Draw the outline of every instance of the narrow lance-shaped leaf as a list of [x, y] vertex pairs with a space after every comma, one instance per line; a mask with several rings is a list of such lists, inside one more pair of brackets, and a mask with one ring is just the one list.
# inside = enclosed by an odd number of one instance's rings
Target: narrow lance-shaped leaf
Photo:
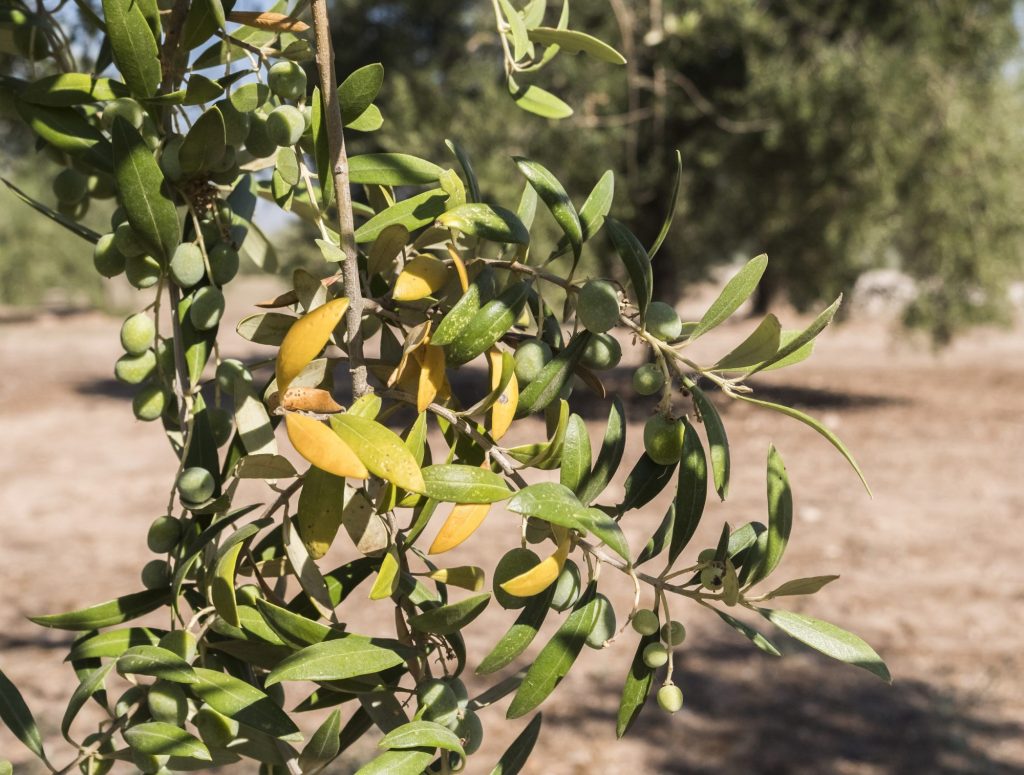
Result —
[[574, 492], [578, 492], [582, 484], [590, 474], [591, 460], [591, 445], [585, 422], [578, 414], [572, 414], [569, 419], [564, 438], [559, 473], [559, 480], [561, 484]]
[[448, 635], [459, 632], [467, 625], [479, 616], [490, 602], [490, 593], [483, 593], [458, 602], [429, 609], [413, 616], [409, 617], [409, 624], [416, 630], [443, 635]]
[[562, 50], [572, 53], [584, 53], [601, 61], [616, 65], [624, 65], [626, 61], [625, 57], [612, 47], [599, 39], [580, 31], [543, 27], [536, 27], [528, 31], [529, 40], [548, 46], [556, 45]]
[[425, 484], [419, 466], [401, 438], [391, 430], [373, 420], [349, 414], [332, 415], [330, 422], [335, 433], [350, 446], [369, 471], [403, 489], [422, 494], [425, 490]]
[[270, 685], [284, 681], [336, 681], [379, 672], [404, 663], [404, 657], [391, 649], [380, 646], [363, 637], [348, 636], [311, 645], [295, 653], [278, 664], [267, 676], [266, 684]]
[[582, 491], [579, 495], [580, 501], [585, 504], [589, 504], [602, 494], [619, 466], [625, 446], [626, 434], [626, 421], [624, 407], [620, 398], [616, 395], [613, 400], [600, 452], [592, 470], [582, 487]]
[[521, 89], [513, 78], [509, 77], [508, 82], [509, 91], [517, 105], [523, 110], [545, 118], [554, 119], [562, 119], [573, 115], [573, 108], [553, 94], [542, 88], [531, 84]]
[[373, 184], [389, 186], [436, 184], [443, 171], [441, 167], [429, 161], [405, 153], [376, 153], [351, 156], [349, 160], [350, 181], [355, 184]]
[[131, 0], [103, 0], [104, 22], [114, 61], [128, 86], [135, 96], [145, 98], [155, 94], [162, 75], [158, 45], [140, 4]]
[[626, 734], [637, 718], [646, 701], [653, 683], [654, 671], [645, 664], [643, 657], [643, 652], [648, 645], [658, 642], [659, 637], [658, 632], [641, 638], [625, 681], [617, 715], [616, 736], [620, 739]]
[[434, 748], [451, 751], [464, 755], [464, 750], [457, 735], [445, 726], [432, 721], [416, 720], [405, 724], [390, 731], [379, 741], [378, 746], [385, 749]]
[[768, 361], [778, 352], [781, 339], [781, 326], [777, 318], [770, 313], [761, 322], [755, 330], [740, 344], [717, 362], [713, 368], [717, 370], [728, 371], [745, 369]]
[[748, 579], [748, 584], [752, 585], [762, 579], [767, 578], [780, 562], [790, 535], [792, 525], [793, 509], [792, 494], [783, 460], [775, 447], [769, 447], [767, 467], [767, 491], [769, 519], [765, 551], [760, 565]]
[[463, 233], [499, 243], [513, 243], [525, 245], [530, 243], [529, 231], [515, 213], [502, 207], [473, 202], [460, 205], [445, 212], [437, 220], [438, 224], [444, 228], [454, 228]]
[[107, 664], [97, 668], [84, 676], [69, 700], [61, 724], [61, 732], [67, 739], [72, 724], [80, 711], [92, 696], [104, 689], [106, 677], [115, 666], [115, 662], [108, 662]]
[[674, 563], [691, 539], [701, 519], [706, 504], [707, 490], [707, 463], [704, 450], [699, 435], [690, 423], [684, 417], [684, 439], [674, 504], [675, 510], [675, 519], [672, 529], [669, 556], [670, 562]]
[[767, 256], [762, 254], [749, 261], [725, 286], [691, 333], [689, 339], [695, 339], [719, 325], [731, 316], [750, 296], [756, 288], [767, 266], [768, 260]]
[[782, 656], [776, 647], [755, 629], [744, 622], [718, 609], [713, 609], [722, 620], [736, 631], [748, 639], [759, 649], [765, 653], [774, 656]]
[[14, 735], [19, 740], [44, 762], [47, 762], [43, 747], [42, 738], [34, 718], [19, 691], [1, 670], [0, 673], [0, 719]]
[[664, 220], [655, 240], [648, 252], [649, 257], [653, 260], [663, 244], [671, 228], [674, 218], [682, 176], [682, 161], [681, 152], [676, 150], [676, 169], [670, 197], [667, 204]]
[[402, 225], [411, 232], [431, 223], [445, 211], [446, 194], [439, 188], [426, 191], [399, 202], [378, 213], [356, 230], [356, 241], [361, 243], [374, 241], [385, 228], [397, 224]]
[[838, 310], [843, 298], [841, 294], [831, 305], [820, 313], [806, 328], [796, 335], [788, 339], [778, 350], [775, 354], [760, 364], [749, 373], [752, 374], [777, 364], [796, 354], [804, 347], [813, 341], [829, 324]]
[[302, 751], [298, 761], [300, 770], [304, 772], [309, 772], [320, 766], [328, 764], [338, 756], [340, 748], [341, 714], [336, 708], [318, 728]]
[[425, 467], [422, 472], [428, 497], [444, 502], [463, 503], [493, 503], [509, 497], [511, 493], [503, 478], [491, 471], [465, 464], [441, 464]]
[[839, 575], [826, 575], [796, 579], [785, 582], [765, 595], [765, 600], [786, 596], [798, 596], [814, 594], [828, 584], [838, 579]]
[[830, 657], [864, 669], [888, 683], [892, 681], [889, 671], [881, 657], [861, 638], [832, 624], [809, 616], [776, 609], [759, 609], [759, 613], [792, 637]]
[[197, 738], [185, 730], [169, 723], [153, 721], [134, 725], [124, 731], [125, 739], [133, 750], [146, 754], [185, 757], [201, 761], [212, 761], [212, 757], [207, 747]]
[[491, 771], [490, 775], [517, 775], [526, 763], [537, 740], [542, 722], [542, 714], [538, 713], [529, 723], [504, 753], [496, 765]]
[[606, 228], [615, 249], [626, 269], [636, 297], [637, 306], [643, 318], [653, 296], [653, 271], [650, 259], [646, 251], [631, 231], [618, 221], [612, 218], [606, 218]]
[[35, 617], [29, 619], [41, 626], [60, 629], [82, 631], [98, 629], [131, 620], [157, 609], [169, 602], [171, 596], [168, 590], [159, 589], [130, 594], [113, 600], [73, 612]]
[[691, 393], [695, 407], [699, 413], [707, 435], [710, 449], [711, 463], [715, 487], [721, 499], [725, 501], [728, 491], [731, 465], [728, 438], [720, 416], [715, 406], [707, 397], [701, 389], [691, 382], [687, 382], [686, 387]]
[[539, 163], [520, 157], [512, 157], [520, 170], [544, 202], [571, 245], [575, 256], [579, 257], [583, 239], [582, 228], [578, 214], [563, 186], [551, 172]]
[[453, 140], [446, 139], [445, 142], [450, 151], [456, 156], [462, 169], [466, 179], [466, 183], [469, 190], [469, 200], [474, 203], [481, 200], [479, 184], [469, 157], [460, 144]]
[[555, 591], [554, 584], [541, 593], [530, 598], [511, 627], [481, 662], [476, 670], [477, 674], [486, 675], [497, 671], [510, 664], [526, 650], [535, 637], [550, 609], [550, 603]]
[[361, 116], [370, 108], [382, 85], [384, 74], [384, 69], [381, 63], [373, 63], [354, 70], [341, 84], [338, 88], [338, 96], [341, 107], [343, 124], [350, 124]]
[[582, 357], [591, 336], [590, 332], [583, 331], [576, 334], [564, 349], [558, 352], [553, 359], [546, 364], [535, 379], [530, 382], [520, 394], [517, 416], [522, 417], [545, 408], [557, 399], [566, 383], [572, 378], [574, 370]]

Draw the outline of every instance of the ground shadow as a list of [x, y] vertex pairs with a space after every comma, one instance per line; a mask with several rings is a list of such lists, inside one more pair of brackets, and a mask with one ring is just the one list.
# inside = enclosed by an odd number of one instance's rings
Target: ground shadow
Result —
[[[729, 771], [767, 775], [806, 775], [843, 772], [992, 774], [1020, 773], [1019, 768], [996, 759], [990, 752], [996, 742], [1024, 736], [1024, 725], [990, 716], [981, 699], [959, 696], [921, 681], [898, 681], [891, 687], [854, 668], [826, 663], [810, 653], [795, 653], [779, 660], [752, 653], [742, 646], [713, 642], [700, 649], [684, 649], [682, 664], [676, 667], [675, 682], [684, 689], [686, 710], [671, 724], [650, 701], [629, 733], [649, 742], [656, 773], [718, 774]], [[545, 726], [578, 729], [583, 718], [551, 715]], [[597, 718], [602, 726], [615, 727], [614, 710], [582, 710], [582, 716]], [[592, 694], [621, 690], [611, 678]]]

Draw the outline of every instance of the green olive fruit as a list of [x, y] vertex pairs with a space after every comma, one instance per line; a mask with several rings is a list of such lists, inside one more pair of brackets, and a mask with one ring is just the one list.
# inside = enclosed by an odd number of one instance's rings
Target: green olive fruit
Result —
[[75, 221], [81, 221], [88, 212], [90, 205], [90, 201], [87, 197], [80, 201], [71, 203], [65, 202], [58, 202], [56, 208], [57, 212]]
[[117, 700], [115, 704], [115, 716], [119, 717], [127, 715], [131, 710], [133, 706], [140, 706], [145, 704], [146, 687], [136, 685], [128, 688]]
[[209, 257], [214, 284], [221, 286], [231, 281], [237, 274], [240, 262], [239, 253], [228, 243], [218, 243], [209, 252]]
[[525, 535], [527, 543], [536, 544], [552, 538], [552, 534], [549, 523], [534, 517], [528, 517], [526, 526]]
[[115, 118], [119, 117], [127, 121], [136, 129], [141, 129], [146, 115], [142, 106], [132, 98], [119, 98], [105, 104], [101, 117], [101, 125], [107, 132], [112, 129]]
[[215, 377], [217, 383], [221, 390], [227, 393], [232, 394], [234, 390], [234, 384], [236, 380], [241, 380], [249, 383], [253, 383], [253, 377], [251, 373], [240, 360], [228, 358], [221, 361], [216, 368]]
[[675, 340], [680, 336], [682, 329], [682, 323], [674, 308], [665, 303], [656, 301], [649, 304], [645, 318], [645, 327], [648, 332], [659, 339], [666, 342]]
[[158, 282], [162, 274], [161, 266], [155, 258], [147, 255], [137, 255], [126, 260], [126, 277], [133, 286], [139, 289], [151, 287]]
[[436, 679], [431, 679], [420, 684], [416, 687], [416, 691], [421, 715], [424, 720], [431, 721], [445, 725], [457, 719], [459, 709], [457, 696], [446, 682]]
[[145, 313], [140, 312], [125, 319], [120, 330], [120, 338], [122, 346], [129, 355], [140, 355], [151, 348], [154, 344], [156, 331], [155, 324], [152, 318]]
[[458, 678], [448, 678], [448, 684], [457, 698], [457, 703], [460, 710], [464, 710], [467, 706], [469, 701], [469, 697], [467, 688], [462, 680]]
[[660, 707], [669, 713], [673, 714], [679, 711], [683, 705], [683, 693], [677, 686], [671, 683], [667, 683], [661, 687], [657, 693], [657, 701]]
[[217, 288], [210, 286], [205, 286], [195, 292], [192, 303], [189, 309], [189, 316], [192, 323], [200, 331], [211, 329], [218, 325], [224, 312], [225, 300], [222, 292]]
[[168, 553], [176, 547], [182, 537], [182, 526], [180, 520], [170, 515], [163, 515], [152, 522], [147, 533], [147, 547], [155, 553], [161, 554]]
[[172, 279], [182, 288], [190, 288], [202, 280], [206, 273], [205, 265], [202, 253], [198, 245], [192, 242], [186, 242], [178, 245], [173, 254], [170, 263], [170, 271]]
[[699, 563], [706, 563], [710, 562], [715, 559], [717, 553], [716, 549], [708, 548], [703, 550], [699, 553], [697, 558]]
[[605, 595], [599, 593], [594, 597], [598, 608], [597, 622], [586, 638], [586, 645], [595, 649], [601, 649], [606, 641], [615, 635], [617, 622], [615, 612], [611, 603]]
[[87, 189], [89, 196], [95, 199], [110, 199], [117, 195], [116, 184], [112, 176], [105, 173], [90, 174], [87, 178]]
[[144, 565], [140, 575], [143, 584], [146, 589], [152, 590], [164, 588], [169, 586], [171, 581], [170, 567], [166, 561], [161, 559], [155, 559], [148, 562]]
[[603, 333], [616, 326], [619, 320], [620, 307], [617, 291], [613, 284], [605, 280], [589, 280], [582, 288], [578, 296], [577, 309], [578, 318], [585, 328], [594, 333]]
[[177, 655], [186, 661], [191, 663], [198, 653], [198, 645], [197, 640], [194, 634], [187, 630], [180, 629], [171, 631], [162, 636], [158, 642], [159, 646]]
[[592, 334], [586, 345], [580, 361], [584, 366], [596, 370], [611, 369], [618, 365], [622, 354], [620, 345], [614, 337], [606, 333]]
[[454, 731], [463, 743], [464, 750], [467, 756], [471, 755], [478, 751], [482, 743], [484, 735], [484, 729], [478, 715], [473, 710], [468, 710], [464, 712], [462, 719], [458, 723]]
[[538, 339], [529, 339], [522, 342], [515, 351], [515, 374], [519, 385], [525, 385], [535, 379], [542, 369], [552, 358], [552, 350], [546, 342]]
[[570, 609], [579, 597], [581, 583], [580, 570], [574, 561], [568, 560], [564, 565], [555, 583], [555, 588], [550, 607], [559, 612]]
[[156, 367], [156, 354], [152, 351], [147, 351], [137, 356], [125, 355], [119, 358], [115, 364], [114, 374], [117, 379], [123, 383], [136, 385], [140, 384], [152, 374]]
[[175, 370], [175, 366], [173, 345], [171, 341], [164, 339], [158, 339], [155, 347], [158, 369], [165, 375], [169, 375], [173, 374]]
[[649, 363], [639, 367], [633, 376], [633, 386], [636, 393], [646, 396], [655, 394], [661, 390], [665, 384], [665, 374], [657, 364]]
[[527, 599], [512, 595], [501, 588], [501, 584], [527, 571], [539, 563], [540, 559], [533, 551], [523, 548], [514, 548], [502, 556], [495, 568], [493, 576], [493, 586], [494, 598], [503, 608], [510, 609], [521, 608], [526, 605]]
[[203, 742], [212, 748], [223, 749], [236, 740], [239, 730], [239, 722], [220, 713], [207, 705], [202, 705], [192, 720]]
[[162, 386], [150, 384], [142, 386], [133, 398], [132, 405], [134, 414], [137, 419], [148, 422], [159, 419], [167, 405], [167, 394]]
[[239, 111], [227, 98], [214, 103], [220, 111], [225, 125], [225, 135], [226, 143], [230, 146], [242, 146], [249, 132], [251, 120], [250, 113]]
[[682, 452], [685, 427], [681, 420], [669, 418], [659, 413], [648, 419], [645, 425], [643, 434], [645, 451], [654, 462], [663, 465], [673, 465], [679, 462]]
[[672, 620], [662, 626], [660, 634], [662, 642], [672, 647], [681, 645], [685, 641], [686, 635], [686, 628], [682, 623], [676, 620]]
[[660, 643], [651, 643], [646, 646], [643, 651], [642, 656], [643, 661], [646, 666], [653, 669], [660, 667], [666, 664], [668, 660], [668, 651], [664, 645]]
[[720, 561], [714, 561], [700, 571], [700, 583], [705, 588], [714, 591], [720, 589], [723, 585], [726, 572], [724, 563]]
[[655, 611], [648, 609], [640, 609], [633, 617], [631, 621], [631, 625], [636, 632], [642, 635], [652, 635], [658, 631], [660, 626], [660, 621]]
[[161, 152], [159, 160], [159, 165], [166, 179], [174, 182], [178, 182], [184, 178], [184, 171], [181, 165], [179, 153], [182, 145], [184, 141], [184, 137], [180, 135], [174, 135], [166, 141]]
[[215, 444], [218, 447], [223, 446], [230, 439], [233, 432], [232, 415], [228, 410], [218, 407], [208, 407], [206, 411], [212, 436]]
[[127, 222], [127, 215], [124, 209], [119, 205], [112, 211], [110, 218], [110, 225], [112, 232], [120, 225]]
[[117, 248], [126, 258], [130, 258], [146, 254], [146, 246], [138, 234], [125, 219], [114, 228], [114, 243]]
[[294, 146], [299, 140], [305, 130], [305, 117], [299, 109], [290, 105], [283, 105], [274, 109], [267, 118], [266, 127], [268, 136], [278, 147], [287, 147]]
[[237, 603], [256, 607], [256, 601], [263, 598], [263, 593], [260, 587], [255, 584], [245, 584], [238, 588], [236, 592]]
[[191, 503], [201, 503], [206, 501], [214, 494], [216, 487], [216, 482], [212, 474], [204, 468], [198, 467], [188, 467], [178, 477], [176, 486], [183, 501]]
[[[87, 735], [84, 739], [82, 745], [86, 748], [94, 748], [98, 754], [111, 754], [116, 750], [111, 737], [99, 732]], [[112, 768], [114, 764], [114, 759], [100, 759], [92, 757], [79, 765], [79, 771], [85, 775], [106, 775]]]
[[282, 99], [294, 101], [305, 95], [307, 78], [304, 70], [295, 62], [288, 60], [276, 62], [269, 70], [268, 77], [268, 84], [272, 92]]
[[183, 725], [188, 714], [188, 701], [186, 695], [178, 685], [169, 681], [158, 680], [150, 687], [147, 697], [148, 708], [153, 719], [177, 726]]
[[94, 247], [93, 262], [95, 268], [103, 277], [112, 278], [124, 272], [126, 264], [126, 259], [116, 248], [114, 244], [114, 233], [109, 233], [101, 236]]
[[266, 158], [272, 156], [276, 151], [278, 146], [270, 137], [267, 130], [267, 118], [261, 113], [255, 113], [251, 116], [249, 132], [245, 140], [245, 149], [256, 158]]
[[158, 754], [158, 755], [143, 753], [137, 750], [131, 750], [131, 761], [140, 771], [146, 775], [161, 775], [161, 772], [169, 759], [169, 755]]
[[75, 204], [84, 199], [88, 193], [88, 176], [72, 168], [65, 168], [56, 175], [51, 186], [58, 202]]

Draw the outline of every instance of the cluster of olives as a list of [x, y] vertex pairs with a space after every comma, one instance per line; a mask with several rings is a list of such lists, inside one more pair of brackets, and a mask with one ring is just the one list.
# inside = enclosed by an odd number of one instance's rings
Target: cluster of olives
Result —
[[[656, 611], [649, 609], [641, 609], [633, 616], [631, 623], [634, 630], [645, 637], [659, 633], [659, 641], [648, 644], [643, 650], [642, 658], [647, 668], [656, 669], [662, 667], [668, 662], [669, 650], [682, 644], [686, 637], [686, 628], [680, 621], [672, 620], [662, 625]], [[661, 708], [670, 713], [677, 713], [683, 706], [683, 693], [673, 682], [670, 675], [657, 693], [657, 700]]]

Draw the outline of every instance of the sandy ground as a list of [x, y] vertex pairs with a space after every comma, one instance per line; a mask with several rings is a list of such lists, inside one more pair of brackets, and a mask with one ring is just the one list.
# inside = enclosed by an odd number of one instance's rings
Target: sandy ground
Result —
[[[676, 682], [686, 691], [686, 709], [672, 719], [649, 706], [626, 741], [614, 741], [614, 718], [621, 684], [635, 643], [630, 637], [602, 652], [586, 651], [566, 681], [543, 707], [546, 721], [530, 773], [965, 773], [1024, 773], [1024, 629], [1019, 622], [1024, 593], [1019, 547], [1024, 531], [1024, 475], [1019, 452], [1024, 433], [1024, 332], [976, 332], [942, 353], [894, 339], [883, 324], [853, 321], [823, 335], [815, 358], [800, 367], [757, 379], [760, 396], [790, 402], [824, 420], [845, 439], [860, 461], [876, 493], [869, 499], [841, 458], [817, 435], [795, 421], [748, 406], [722, 405], [733, 448], [733, 482], [729, 502], [711, 505], [692, 552], [712, 543], [724, 519], [734, 524], [765, 517], [764, 456], [772, 441], [784, 455], [796, 496], [795, 526], [778, 580], [835, 572], [843, 578], [812, 599], [792, 599], [791, 607], [836, 622], [867, 638], [888, 661], [896, 682], [891, 688], [869, 675], [788, 643], [781, 661], [761, 654], [708, 613], [679, 601], [675, 611], [691, 632], [677, 659]], [[0, 456], [0, 666], [23, 690], [60, 764], [71, 758], [57, 732], [64, 705], [77, 681], [61, 660], [70, 637], [33, 626], [24, 616], [79, 607], [137, 588], [147, 525], [165, 507], [172, 456], [157, 427], [140, 425], [130, 414], [129, 393], [111, 379], [111, 364], [119, 353], [118, 319], [90, 315], [10, 317], [0, 326], [0, 423], [4, 438]], [[491, 516], [479, 535], [451, 556], [489, 567], [515, 541], [512, 521]], [[483, 654], [513, 617], [494, 606], [468, 630], [470, 653]], [[469, 772], [486, 772], [524, 723], [495, 724]], [[647, 539], [664, 511], [664, 496], [623, 524], [634, 548]], [[720, 353], [744, 336], [753, 324], [739, 320], [715, 333], [709, 345]], [[0, 756], [14, 759], [17, 772], [35, 772], [16, 740], [0, 730]], [[598, 446], [605, 408], [590, 400], [593, 444]], [[387, 622], [387, 613], [355, 601], [357, 619]], [[607, 585], [624, 604], [630, 587], [623, 576]], [[252, 357], [256, 351], [240, 340], [225, 354]], [[631, 427], [630, 464], [640, 446], [639, 427]], [[355, 551], [340, 541], [332, 557], [342, 561]], [[635, 404], [630, 419], [642, 423], [649, 406]], [[508, 701], [486, 712], [485, 724], [503, 711]], [[373, 755], [368, 740], [352, 757]], [[613, 379], [624, 385], [630, 370], [622, 367]], [[252, 299], [261, 292], [249, 289], [235, 296]], [[354, 758], [333, 771], [352, 771]]]

